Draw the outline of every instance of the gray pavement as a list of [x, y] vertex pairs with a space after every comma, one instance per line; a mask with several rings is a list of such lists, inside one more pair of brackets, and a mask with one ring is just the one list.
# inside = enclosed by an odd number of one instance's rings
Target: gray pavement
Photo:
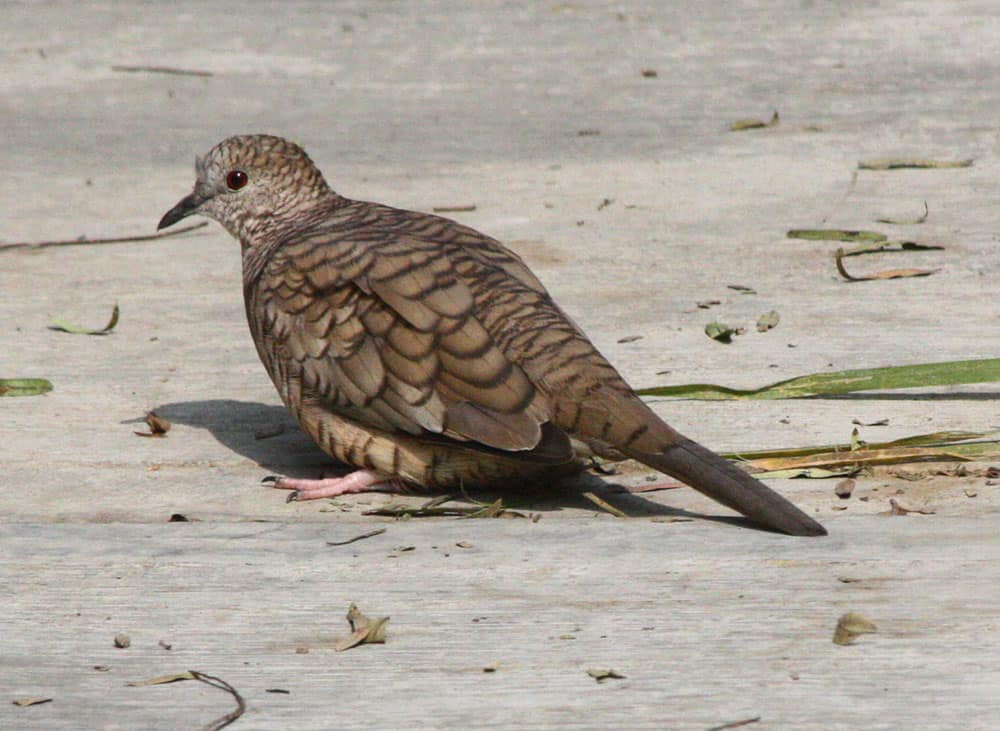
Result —
[[[539, 522], [427, 519], [398, 523], [361, 513], [396, 498], [373, 496], [293, 506], [259, 483], [267, 473], [315, 474], [327, 460], [292, 426], [255, 355], [243, 317], [237, 244], [215, 224], [191, 235], [155, 242], [0, 253], [0, 377], [46, 377], [56, 386], [48, 396], [0, 401], [0, 729], [194, 729], [232, 707], [224, 693], [192, 683], [132, 689], [124, 682], [191, 668], [222, 677], [245, 695], [249, 710], [232, 728], [701, 728], [761, 716], [750, 728], [991, 728], [998, 712], [998, 489], [979, 475], [904, 481], [883, 470], [861, 478], [850, 502], [834, 498], [830, 481], [774, 481], [774, 485], [829, 526], [831, 538], [809, 542], [773, 536], [724, 520], [725, 510], [686, 489], [630, 497], [595, 487], [637, 519], [625, 522], [600, 513], [571, 490], [507, 498]], [[302, 142], [338, 193], [418, 209], [475, 205], [452, 216], [511, 244], [634, 386], [697, 382], [752, 386], [815, 371], [995, 356], [1000, 99], [1000, 8], [989, 2], [772, 2], [768, 3], [284, 3], [0, 3], [1, 242], [146, 234], [193, 182], [193, 158], [230, 133], [270, 132]], [[947, 429], [1000, 428], [994, 385], [822, 400], [732, 403], [655, 400], [654, 407], [676, 427], [717, 450], [842, 443], [857, 420], [890, 419], [861, 436], [881, 440]], [[848, 284], [836, 276], [829, 243], [786, 239], [787, 228], [870, 228], [946, 249], [856, 261], [855, 268], [942, 267], [930, 278]], [[334, 653], [351, 602], [392, 617], [388, 644]], [[975, 160], [969, 169], [855, 173], [857, 160], [893, 156]], [[776, 330], [715, 344], [701, 330], [712, 318], [746, 326], [772, 308], [783, 318]], [[881, 629], [846, 648], [829, 641], [838, 615], [851, 609], [868, 615]], [[112, 336], [74, 336], [46, 329], [55, 318], [100, 326], [116, 301], [123, 316]], [[175, 423], [164, 440], [133, 436], [151, 407]], [[782, 122], [767, 129], [728, 133], [728, 123], [777, 111]], [[121, 72], [120, 64], [211, 71], [211, 77]], [[921, 226], [876, 224], [874, 218], [917, 216], [926, 200], [931, 214]], [[886, 518], [889, 497], [935, 514]], [[585, 674], [590, 667], [612, 667], [628, 678], [597, 683]], [[378, 527], [389, 532], [342, 548], [325, 545]], [[648, 473], [629, 467], [609, 483], [643, 482]], [[9, 700], [52, 696], [47, 704], [20, 709]], [[132, 648], [112, 648], [115, 633], [130, 633]], [[728, 284], [752, 285], [757, 295], [738, 295]], [[197, 522], [167, 524], [173, 512]]]

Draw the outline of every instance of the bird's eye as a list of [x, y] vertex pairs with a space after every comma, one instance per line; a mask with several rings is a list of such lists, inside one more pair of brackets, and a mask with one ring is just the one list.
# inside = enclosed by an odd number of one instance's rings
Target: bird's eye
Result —
[[244, 187], [248, 181], [248, 177], [246, 173], [240, 170], [232, 170], [227, 174], [226, 181], [228, 188], [235, 191]]

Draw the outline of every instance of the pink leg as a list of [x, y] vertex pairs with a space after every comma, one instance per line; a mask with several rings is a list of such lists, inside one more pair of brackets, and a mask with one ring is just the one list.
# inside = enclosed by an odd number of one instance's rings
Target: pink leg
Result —
[[320, 479], [303, 479], [280, 476], [274, 482], [274, 488], [293, 490], [286, 502], [310, 500], [347, 494], [369, 492], [383, 490], [399, 490], [401, 486], [395, 477], [370, 470], [359, 470], [340, 477], [331, 477]]

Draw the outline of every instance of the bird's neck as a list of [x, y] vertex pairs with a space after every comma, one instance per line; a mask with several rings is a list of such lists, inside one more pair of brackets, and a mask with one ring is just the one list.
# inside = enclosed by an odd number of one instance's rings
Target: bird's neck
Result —
[[255, 212], [235, 224], [230, 233], [240, 240], [242, 250], [244, 287], [251, 286], [275, 252], [283, 246], [285, 242], [300, 235], [334, 216], [348, 201], [335, 193], [328, 190], [326, 195], [320, 197], [306, 205], [300, 204], [293, 209], [282, 209]]

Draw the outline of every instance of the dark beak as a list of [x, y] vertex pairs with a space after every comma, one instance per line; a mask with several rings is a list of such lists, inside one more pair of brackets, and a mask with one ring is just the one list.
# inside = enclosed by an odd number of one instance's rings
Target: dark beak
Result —
[[193, 192], [181, 200], [162, 217], [157, 226], [157, 230], [161, 230], [174, 224], [186, 217], [196, 212], [196, 211], [203, 201]]

